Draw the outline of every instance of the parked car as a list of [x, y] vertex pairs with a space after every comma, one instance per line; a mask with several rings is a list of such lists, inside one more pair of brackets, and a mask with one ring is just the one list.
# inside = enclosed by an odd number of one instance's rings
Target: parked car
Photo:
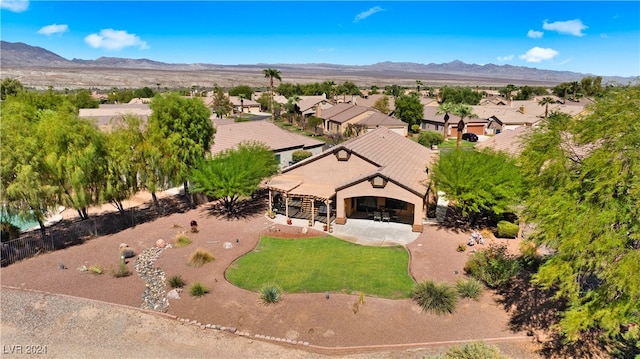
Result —
[[465, 140], [471, 142], [476, 142], [478, 141], [478, 137], [476, 134], [472, 133], [466, 133], [462, 134], [462, 140]]

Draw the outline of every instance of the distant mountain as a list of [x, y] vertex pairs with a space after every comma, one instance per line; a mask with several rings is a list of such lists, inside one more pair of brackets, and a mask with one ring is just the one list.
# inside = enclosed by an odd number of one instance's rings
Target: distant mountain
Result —
[[[522, 81], [534, 83], [557, 83], [574, 81], [592, 75], [566, 71], [554, 71], [518, 66], [488, 64], [484, 65], [468, 64], [460, 61], [438, 64], [433, 63], [425, 64], [409, 62], [382, 62], [370, 65], [344, 65], [319, 63], [303, 64], [256, 64], [250, 65], [180, 64], [172, 64], [146, 59], [134, 59], [111, 57], [101, 57], [95, 60], [72, 59], [68, 60], [46, 49], [25, 44], [0, 41], [0, 66], [7, 68], [28, 68], [32, 67], [57, 68], [143, 69], [150, 70], [183, 71], [214, 70], [235, 71], [260, 70], [266, 67], [277, 68], [283, 72], [302, 74], [355, 76], [364, 75], [374, 77], [390, 77], [416, 79], [426, 77], [443, 79], [476, 81], [481, 80]], [[633, 79], [622, 77], [603, 77], [604, 82], [613, 82], [625, 83]]]

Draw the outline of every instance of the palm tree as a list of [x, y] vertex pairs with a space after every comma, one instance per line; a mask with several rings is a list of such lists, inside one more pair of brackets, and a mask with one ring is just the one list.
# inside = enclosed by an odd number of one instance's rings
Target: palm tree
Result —
[[244, 94], [238, 94], [238, 98], [240, 99], [241, 107], [241, 111], [239, 112], [244, 113], [244, 100], [246, 97], [246, 95]]
[[464, 118], [474, 118], [478, 116], [473, 113], [472, 108], [468, 105], [463, 104], [459, 104], [455, 106], [453, 113], [461, 118], [457, 127], [457, 141], [456, 146], [458, 149], [462, 139], [462, 133], [464, 129], [465, 125]]
[[577, 93], [581, 87], [581, 82], [577, 81], [573, 81], [570, 85], [573, 93], [573, 101], [577, 102]]
[[453, 103], [449, 102], [445, 102], [445, 103], [439, 105], [439, 109], [435, 114], [440, 115], [444, 114], [444, 124], [443, 135], [445, 139], [448, 137], [448, 129], [450, 116], [449, 115], [450, 113], [454, 113], [455, 109], [455, 105]]
[[271, 100], [270, 98], [271, 103], [272, 121], [276, 120], [275, 119], [274, 98], [274, 79], [281, 81], [280, 71], [276, 69], [270, 68], [266, 69], [262, 69], [265, 76], [265, 78], [269, 78], [270, 82], [270, 88]]
[[516, 86], [512, 84], [507, 84], [505, 88], [504, 89], [505, 94], [508, 101], [511, 101], [512, 97], [512, 92], [517, 90], [517, 86]]
[[421, 80], [416, 80], [416, 85], [417, 93], [420, 94], [420, 91], [421, 87], [423, 84]]
[[538, 104], [541, 106], [545, 106], [545, 113], [544, 117], [546, 118], [548, 117], [548, 113], [549, 105], [550, 104], [554, 102], [553, 98], [546, 96], [548, 97], [543, 97], [542, 99], [538, 101]]

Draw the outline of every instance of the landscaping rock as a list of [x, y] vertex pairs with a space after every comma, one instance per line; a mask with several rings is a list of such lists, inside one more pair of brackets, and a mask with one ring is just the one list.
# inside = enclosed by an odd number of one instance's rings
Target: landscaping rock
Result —
[[161, 248], [157, 246], [143, 251], [138, 257], [135, 262], [134, 267], [138, 275], [145, 281], [146, 285], [142, 297], [142, 308], [162, 312], [167, 312], [169, 304], [165, 294], [165, 286], [166, 280], [164, 271], [153, 266], [155, 262], [165, 247], [164, 242]]

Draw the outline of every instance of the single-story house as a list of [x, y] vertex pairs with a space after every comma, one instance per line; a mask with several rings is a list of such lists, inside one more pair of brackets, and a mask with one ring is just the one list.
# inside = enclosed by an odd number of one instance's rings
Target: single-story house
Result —
[[243, 99], [237, 96], [229, 96], [229, 101], [233, 104], [235, 113], [256, 113], [260, 112], [260, 104], [250, 99], [245, 98]]
[[126, 115], [131, 115], [139, 117], [145, 124], [152, 112], [148, 104], [135, 103], [137, 104], [100, 104], [98, 108], [79, 109], [79, 118], [95, 121], [98, 127], [102, 129], [109, 129], [111, 120], [115, 118], [120, 118]]
[[504, 152], [516, 158], [521, 153], [523, 141], [523, 137], [530, 133], [533, 129], [533, 127], [527, 126], [521, 126], [513, 129], [508, 129], [488, 138], [485, 140], [477, 143], [474, 147], [479, 150], [488, 149], [497, 152]]
[[387, 212], [386, 220], [402, 222], [412, 225], [412, 231], [421, 232], [432, 188], [429, 175], [429, 169], [433, 164], [436, 154], [427, 148], [390, 129], [381, 127], [349, 140], [282, 170], [281, 174], [273, 177], [265, 184], [269, 191], [269, 207], [289, 217], [323, 221], [328, 224], [334, 221], [336, 225], [346, 224], [349, 218], [374, 218], [377, 213], [383, 217]]
[[216, 125], [216, 133], [214, 137], [214, 143], [211, 147], [211, 153], [215, 154], [225, 150], [234, 148], [242, 142], [255, 141], [263, 143], [268, 147], [272, 149], [282, 169], [291, 165], [293, 152], [297, 150], [305, 150], [315, 154], [321, 153], [325, 143], [309, 137], [292, 133], [282, 129], [268, 121], [258, 121], [237, 122]]
[[332, 107], [326, 109], [316, 106], [316, 117], [323, 119], [323, 128], [325, 132], [332, 133], [339, 133], [344, 134], [350, 125], [355, 125], [360, 124], [365, 126], [366, 130], [372, 130], [381, 127], [386, 127], [403, 136], [407, 136], [408, 132], [408, 124], [400, 120], [381, 113], [373, 108], [355, 105], [348, 103], [339, 103]]

